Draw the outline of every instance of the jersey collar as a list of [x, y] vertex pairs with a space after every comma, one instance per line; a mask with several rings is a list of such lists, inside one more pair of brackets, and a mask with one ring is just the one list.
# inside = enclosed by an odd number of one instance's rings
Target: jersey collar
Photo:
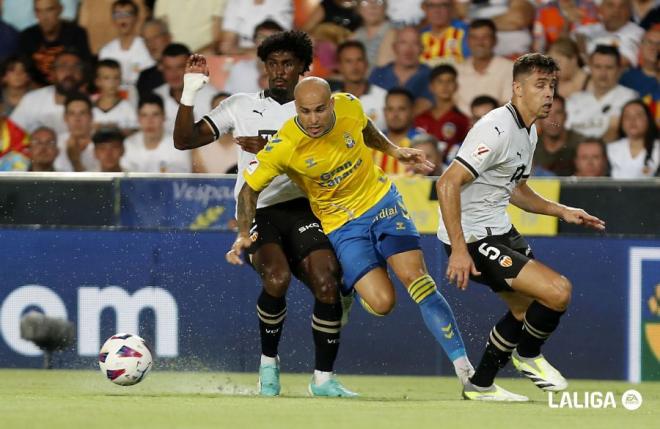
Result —
[[510, 102], [505, 105], [513, 117], [519, 129], [526, 129], [529, 133], [530, 129], [531, 128], [527, 128], [523, 119], [516, 107], [511, 103]]

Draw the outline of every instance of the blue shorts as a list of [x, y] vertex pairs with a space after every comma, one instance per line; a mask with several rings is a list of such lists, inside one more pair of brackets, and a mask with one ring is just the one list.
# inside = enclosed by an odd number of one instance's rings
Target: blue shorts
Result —
[[420, 236], [414, 224], [410, 218], [408, 212], [396, 187], [393, 184], [387, 194], [375, 205], [364, 214], [333, 231], [328, 235], [342, 267], [344, 280], [343, 291], [350, 291], [358, 280], [374, 268], [386, 266], [386, 259], [393, 255], [407, 251], [420, 249]]

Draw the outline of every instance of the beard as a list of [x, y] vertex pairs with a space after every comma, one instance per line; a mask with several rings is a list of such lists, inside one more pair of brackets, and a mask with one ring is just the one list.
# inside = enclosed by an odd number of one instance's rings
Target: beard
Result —
[[55, 86], [57, 92], [63, 95], [68, 95], [75, 92], [79, 90], [80, 82], [79, 82], [72, 78], [66, 78], [61, 81], [56, 83]]

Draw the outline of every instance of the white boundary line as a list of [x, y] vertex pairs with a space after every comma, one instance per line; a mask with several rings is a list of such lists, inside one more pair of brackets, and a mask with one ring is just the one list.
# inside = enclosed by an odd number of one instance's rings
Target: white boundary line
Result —
[[634, 383], [639, 383], [641, 380], [641, 340], [642, 336], [641, 329], [642, 299], [641, 295], [642, 287], [642, 263], [646, 260], [660, 260], [660, 248], [656, 247], [633, 247], [629, 247], [629, 289], [628, 334], [628, 381]]

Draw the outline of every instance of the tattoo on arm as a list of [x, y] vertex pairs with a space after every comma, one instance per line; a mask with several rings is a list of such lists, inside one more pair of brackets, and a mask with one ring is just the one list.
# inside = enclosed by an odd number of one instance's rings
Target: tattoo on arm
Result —
[[397, 149], [397, 146], [387, 139], [385, 135], [376, 128], [371, 120], [369, 120], [367, 125], [362, 132], [366, 146], [384, 153], [390, 154]]
[[239, 230], [239, 234], [247, 236], [255, 216], [259, 192], [255, 191], [245, 182], [238, 196], [237, 218]]

